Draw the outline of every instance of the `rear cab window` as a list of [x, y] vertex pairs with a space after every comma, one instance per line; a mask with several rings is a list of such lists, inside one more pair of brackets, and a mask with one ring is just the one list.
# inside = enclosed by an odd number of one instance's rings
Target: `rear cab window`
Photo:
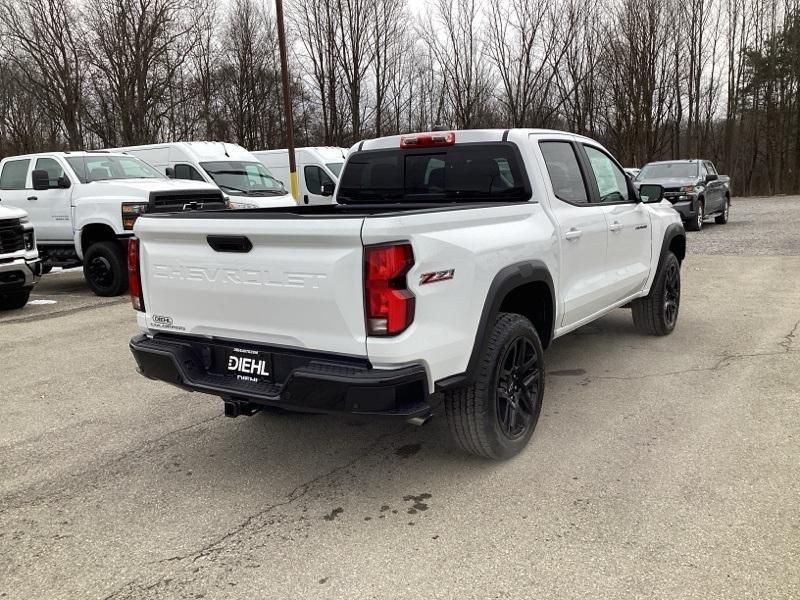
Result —
[[337, 194], [337, 202], [343, 204], [357, 203], [496, 202], [530, 201], [531, 193], [518, 148], [513, 144], [506, 142], [491, 143], [467, 143], [444, 147], [370, 150], [355, 152], [350, 156], [342, 173]]
[[25, 188], [28, 170], [30, 163], [30, 159], [20, 159], [18, 160], [12, 160], [5, 163], [0, 174], [0, 189], [5, 190], [20, 190]]

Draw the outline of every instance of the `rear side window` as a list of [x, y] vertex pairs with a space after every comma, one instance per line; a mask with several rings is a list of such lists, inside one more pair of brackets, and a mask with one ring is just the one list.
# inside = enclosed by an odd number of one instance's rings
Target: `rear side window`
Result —
[[357, 152], [350, 157], [342, 173], [336, 202], [345, 203], [372, 202], [425, 202], [526, 201], [530, 199], [530, 192], [516, 147], [509, 143], [477, 144], [466, 144], [422, 150], [381, 150]]
[[3, 166], [2, 173], [0, 173], [0, 189], [5, 190], [14, 190], [25, 189], [26, 180], [30, 159], [9, 161]]
[[50, 186], [56, 186], [60, 177], [64, 175], [63, 167], [55, 160], [51, 158], [38, 158], [35, 165], [35, 170], [43, 170], [47, 172]]
[[318, 166], [306, 166], [304, 169], [304, 176], [307, 188], [310, 193], [318, 195], [322, 193], [322, 184], [328, 182], [332, 182], [331, 178]]
[[544, 157], [548, 172], [556, 197], [567, 202], [582, 204], [588, 203], [588, 195], [584, 179], [580, 169], [573, 145], [569, 142], [553, 141], [551, 142], [540, 142], [540, 148]]
[[176, 164], [174, 170], [175, 178], [178, 179], [200, 181], [204, 181], [204, 180], [197, 170], [193, 166], [186, 164]]

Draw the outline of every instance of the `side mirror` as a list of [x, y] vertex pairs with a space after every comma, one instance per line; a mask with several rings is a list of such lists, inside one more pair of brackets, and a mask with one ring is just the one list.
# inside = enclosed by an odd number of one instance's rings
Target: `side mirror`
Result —
[[165, 170], [165, 175], [169, 178], [174, 179], [175, 177], [175, 170], [171, 167], [167, 167]]
[[333, 195], [335, 190], [336, 184], [332, 181], [324, 181], [321, 186], [321, 195], [327, 197]]
[[32, 181], [34, 190], [45, 190], [50, 189], [49, 178], [47, 171], [37, 169], [32, 171]]
[[706, 183], [708, 183], [714, 181], [718, 179], [718, 175], [716, 174], [707, 174], [705, 179]]
[[65, 189], [70, 187], [71, 185], [69, 178], [64, 175], [62, 175], [62, 176], [58, 178], [58, 183], [57, 187]]
[[642, 203], [657, 203], [661, 201], [663, 196], [663, 186], [656, 184], [643, 184], [639, 186], [639, 198]]

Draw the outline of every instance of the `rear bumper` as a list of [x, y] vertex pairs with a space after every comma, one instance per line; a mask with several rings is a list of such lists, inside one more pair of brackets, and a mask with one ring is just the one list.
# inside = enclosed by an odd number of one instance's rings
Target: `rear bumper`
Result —
[[41, 263], [39, 259], [18, 258], [10, 261], [0, 261], [0, 293], [12, 292], [32, 288], [38, 280], [41, 274]]
[[219, 352], [232, 345], [223, 341], [189, 338], [185, 336], [159, 335], [152, 337], [140, 335], [131, 339], [130, 346], [140, 373], [149, 378], [164, 381], [185, 389], [217, 395], [228, 400], [305, 412], [340, 413], [393, 416], [408, 419], [428, 416], [430, 412], [427, 377], [424, 367], [416, 365], [393, 369], [373, 369], [366, 360], [275, 348], [250, 346], [260, 351], [272, 353], [274, 383], [239, 381], [236, 376], [214, 371], [211, 366]]

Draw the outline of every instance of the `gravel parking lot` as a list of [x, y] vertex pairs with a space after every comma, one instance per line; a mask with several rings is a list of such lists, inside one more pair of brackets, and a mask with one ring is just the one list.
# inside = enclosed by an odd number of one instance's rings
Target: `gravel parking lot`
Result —
[[223, 417], [221, 400], [146, 380], [135, 373], [127, 342], [137, 329], [128, 299], [97, 299], [86, 290], [79, 270], [45, 276], [32, 299], [46, 301], [0, 316], [0, 363], [3, 375], [0, 429], [0, 599], [296, 598], [605, 598], [799, 598], [800, 580], [800, 197], [734, 199], [730, 223], [689, 235], [680, 319], [674, 335], [656, 339], [635, 334], [628, 310], [620, 310], [556, 342], [547, 355], [547, 393], [540, 423], [526, 452], [506, 463], [491, 463], [461, 454], [451, 444], [441, 417], [420, 428], [392, 421], [266, 414], [232, 420]]

